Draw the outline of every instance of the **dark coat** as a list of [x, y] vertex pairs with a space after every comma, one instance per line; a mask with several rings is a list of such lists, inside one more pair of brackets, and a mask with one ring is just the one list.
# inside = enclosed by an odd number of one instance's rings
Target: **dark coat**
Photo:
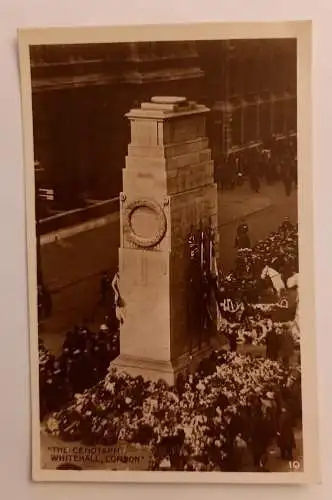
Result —
[[267, 351], [266, 354], [268, 358], [272, 360], [276, 360], [277, 359], [280, 346], [280, 341], [279, 337], [273, 328], [272, 330], [267, 333], [266, 340]]
[[291, 415], [289, 411], [286, 411], [281, 414], [279, 424], [279, 430], [278, 445], [281, 449], [286, 448], [290, 448], [295, 449], [295, 440], [293, 428], [293, 421]]
[[287, 331], [284, 331], [282, 335], [280, 353], [283, 358], [289, 358], [293, 355], [294, 351], [294, 341], [291, 332]]

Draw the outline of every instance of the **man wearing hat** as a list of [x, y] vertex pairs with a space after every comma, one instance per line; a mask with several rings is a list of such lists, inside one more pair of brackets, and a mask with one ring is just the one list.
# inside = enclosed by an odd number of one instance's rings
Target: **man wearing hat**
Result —
[[248, 225], [244, 222], [246, 221], [242, 221], [239, 225], [237, 229], [236, 237], [235, 242], [235, 246], [238, 250], [245, 249], [250, 249], [251, 247], [251, 243], [249, 235], [249, 230]]
[[294, 353], [294, 342], [292, 333], [289, 327], [285, 324], [284, 326], [283, 324], [283, 329], [281, 337], [281, 341], [280, 352], [284, 365], [287, 369], [289, 367], [290, 361]]

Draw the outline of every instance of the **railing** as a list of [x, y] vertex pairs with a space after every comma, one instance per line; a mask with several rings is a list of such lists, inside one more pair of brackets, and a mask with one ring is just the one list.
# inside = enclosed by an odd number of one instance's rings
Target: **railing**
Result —
[[87, 207], [66, 211], [44, 218], [40, 220], [40, 233], [42, 235], [82, 223], [117, 212], [119, 209], [119, 197], [115, 197], [107, 200], [97, 202]]

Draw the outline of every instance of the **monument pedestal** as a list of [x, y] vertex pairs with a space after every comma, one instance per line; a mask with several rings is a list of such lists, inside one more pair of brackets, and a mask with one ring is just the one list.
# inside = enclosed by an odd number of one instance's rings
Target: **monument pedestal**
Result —
[[120, 329], [120, 355], [111, 365], [132, 375], [140, 375], [152, 380], [161, 379], [174, 384], [177, 374], [193, 368], [215, 348], [208, 339], [202, 338], [202, 332], [196, 334], [188, 327], [191, 312], [188, 308], [188, 261], [187, 242], [191, 229], [202, 224], [208, 225], [217, 235], [217, 188], [214, 182], [213, 162], [205, 133], [205, 119], [208, 109], [182, 98], [153, 98], [150, 103], [143, 103], [140, 109], [131, 110], [127, 115], [131, 124], [131, 139], [126, 160], [126, 167], [123, 172], [123, 190], [120, 209], [121, 243], [119, 254], [120, 291], [125, 303], [125, 320]]
[[112, 362], [112, 367], [129, 374], [134, 377], [139, 376], [139, 375], [148, 380], [156, 381], [161, 379], [173, 386], [179, 373], [193, 373], [196, 369], [201, 361], [205, 359], [210, 355], [211, 351], [217, 347], [217, 339], [215, 339], [215, 343], [206, 343], [200, 348], [196, 347], [191, 353], [185, 354], [173, 361], [172, 360], [166, 361], [159, 360], [134, 356], [130, 356], [122, 354]]

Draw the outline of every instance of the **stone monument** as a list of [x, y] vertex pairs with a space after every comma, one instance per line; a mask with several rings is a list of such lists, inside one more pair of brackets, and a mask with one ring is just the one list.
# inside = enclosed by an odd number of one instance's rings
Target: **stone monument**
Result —
[[119, 254], [120, 291], [124, 301], [125, 318], [120, 330], [120, 355], [111, 365], [134, 376], [140, 375], [151, 380], [162, 379], [172, 384], [178, 374], [196, 366], [199, 361], [211, 351], [211, 342], [196, 338], [188, 326], [188, 309], [186, 305], [186, 246], [190, 228], [209, 223], [217, 235], [217, 188], [214, 182], [214, 170], [206, 132], [206, 116], [210, 109], [180, 97], [153, 97], [150, 102], [142, 103], [139, 109], [133, 109], [126, 115], [131, 124], [131, 141], [126, 159], [126, 166], [123, 172], [123, 191], [120, 196], [121, 203], [120, 212], [121, 240]]

